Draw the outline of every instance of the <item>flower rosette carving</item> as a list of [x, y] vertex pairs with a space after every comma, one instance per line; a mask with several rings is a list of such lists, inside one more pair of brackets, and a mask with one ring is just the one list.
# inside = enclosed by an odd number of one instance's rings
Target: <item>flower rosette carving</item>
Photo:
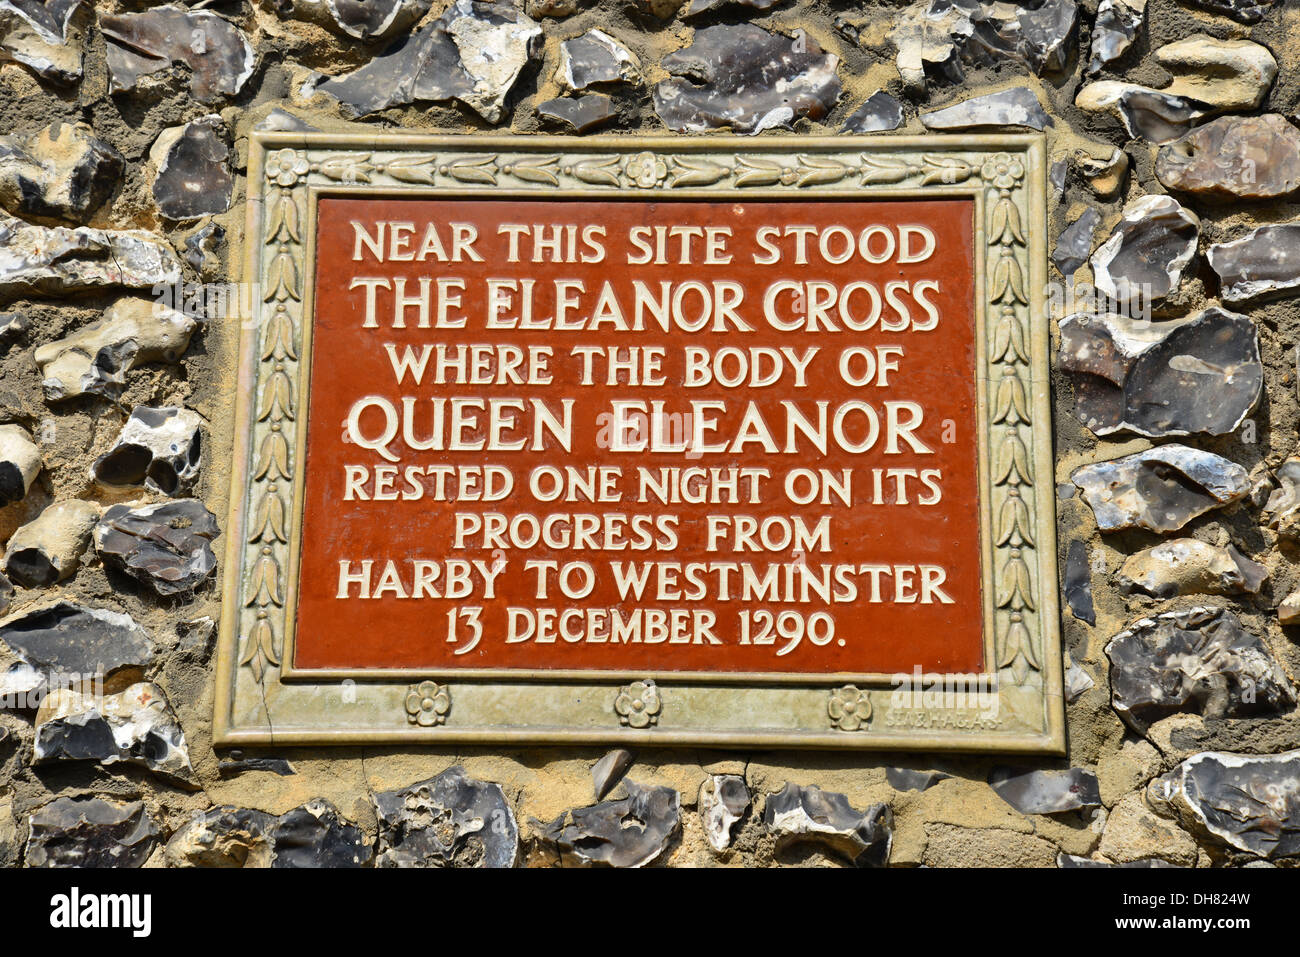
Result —
[[652, 189], [665, 179], [668, 173], [668, 166], [659, 155], [648, 151], [644, 151], [628, 157], [624, 167], [624, 174], [632, 184], [642, 189]]
[[981, 167], [981, 178], [990, 185], [1000, 190], [1009, 190], [1014, 188], [1024, 176], [1025, 170], [1024, 166], [1020, 159], [1004, 152], [993, 155], [984, 161]]
[[872, 708], [868, 692], [853, 685], [848, 685], [832, 690], [826, 710], [833, 728], [847, 732], [852, 732], [866, 729], [871, 718]]
[[304, 152], [286, 148], [269, 153], [264, 164], [264, 173], [268, 181], [284, 189], [290, 189], [296, 186], [300, 180], [310, 172], [310, 164]]
[[662, 707], [662, 703], [659, 692], [653, 680], [635, 681], [620, 690], [614, 701], [614, 709], [619, 717], [620, 724], [636, 729], [642, 729], [650, 727], [657, 723]]
[[409, 723], [425, 728], [435, 727], [444, 723], [451, 707], [451, 697], [447, 688], [432, 681], [424, 681], [409, 687], [404, 699], [404, 708]]

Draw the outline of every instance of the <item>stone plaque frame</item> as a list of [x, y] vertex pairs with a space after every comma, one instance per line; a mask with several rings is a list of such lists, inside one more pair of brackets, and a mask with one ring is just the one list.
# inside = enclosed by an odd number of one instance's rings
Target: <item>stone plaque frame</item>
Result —
[[[842, 137], [586, 137], [253, 133], [249, 145], [245, 281], [255, 290], [242, 329], [214, 716], [215, 745], [335, 745], [352, 743], [617, 744], [645, 746], [793, 747], [1065, 753], [1047, 323], [1046, 312], [1046, 159], [1041, 135]], [[692, 199], [780, 198], [887, 199], [958, 197], [973, 200], [984, 656], [997, 713], [961, 706], [970, 675], [902, 700], [887, 675], [470, 671], [296, 671], [291, 669], [299, 523], [303, 501], [303, 478], [317, 201], [324, 195]]]

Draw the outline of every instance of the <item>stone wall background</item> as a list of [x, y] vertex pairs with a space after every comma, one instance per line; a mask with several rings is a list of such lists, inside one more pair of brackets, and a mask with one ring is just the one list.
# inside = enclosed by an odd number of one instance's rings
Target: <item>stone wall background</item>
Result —
[[[384, 0], [369, 5], [372, 25], [396, 9], [396, 26], [378, 38], [313, 0], [171, 4], [0, 0], [0, 369], [0, 501], [0, 536], [13, 593], [0, 581], [1, 692], [20, 697], [80, 661], [113, 662], [99, 687], [0, 711], [0, 860], [8, 864], [214, 865], [599, 863], [686, 866], [846, 865], [1294, 864], [1300, 852], [1300, 728], [1292, 685], [1300, 665], [1289, 595], [1300, 587], [1295, 548], [1296, 363], [1300, 226], [1266, 236], [1250, 262], [1272, 277], [1262, 296], [1228, 303], [1209, 248], [1298, 218], [1300, 8], [1289, 2], [1149, 0], [1128, 49], [1087, 77], [1094, 40], [1136, 13], [1121, 3], [1063, 0], [994, 5], [776, 0], [528, 0], [527, 9]], [[625, 76], [587, 89], [609, 99], [582, 103], [604, 132], [665, 133], [667, 124], [720, 125], [719, 114], [654, 101], [683, 47], [703, 51], [703, 102], [726, 95], [709, 50], [734, 48], [736, 68], [786, 75], [797, 92], [793, 130], [811, 135], [889, 126], [897, 102], [901, 133], [925, 132], [924, 114], [992, 94], [929, 123], [997, 130], [1045, 124], [1057, 193], [1049, 244], [1082, 221], [1076, 281], [1097, 279], [1087, 260], [1132, 211], [1130, 278], [1170, 287], [1148, 328], [1098, 322], [1052, 327], [1061, 574], [1091, 584], [1092, 624], [1078, 584], [1069, 587], [1062, 626], [1069, 659], [1068, 758], [1033, 762], [905, 754], [517, 749], [338, 748], [214, 753], [211, 744], [213, 623], [220, 618], [220, 579], [206, 564], [203, 504], [221, 522], [226, 514], [238, 328], [221, 316], [160, 319], [132, 304], [160, 280], [217, 283], [239, 280], [248, 134], [253, 129], [568, 132], [542, 115], [578, 108], [557, 79], [563, 42], [601, 29], [635, 55], [636, 64], [608, 66], [588, 44], [577, 65]], [[1131, 518], [1217, 506], [1162, 533], [1131, 527], [1104, 535], [1071, 478], [1076, 468], [1178, 442], [1204, 471], [1146, 465]], [[475, 93], [445, 46], [426, 50], [420, 98], [405, 97], [411, 65], [384, 66], [383, 53], [403, 36], [408, 54], [440, 24], [524, 60], [519, 72], [493, 67]], [[202, 415], [201, 464], [191, 491], [184, 459], [194, 429], [185, 415], [136, 417], [137, 445], [99, 468], [121, 478], [149, 458], [172, 460], [152, 487], [108, 487], [90, 474], [138, 407], [187, 409]], [[1100, 435], [1077, 418], [1106, 392], [1096, 372], [1125, 384], [1134, 410], [1161, 408], [1152, 436]], [[1185, 344], [1168, 345], [1155, 371], [1123, 353], [1215, 305], [1248, 317], [1243, 324], [1211, 312]], [[1184, 133], [1210, 163], [1170, 190], [1159, 177], [1160, 142]], [[1199, 41], [1182, 71], [1161, 66], [1161, 48], [1197, 35], [1258, 43], [1279, 65], [1271, 81], [1257, 49]], [[768, 88], [750, 79], [753, 101], [730, 99], [736, 127], [780, 123]], [[409, 101], [362, 115], [308, 81], [363, 69], [343, 97]], [[1142, 196], [1172, 194], [1200, 220], [1195, 233], [1141, 205]], [[1126, 122], [1093, 80], [1134, 83]], [[170, 534], [180, 558], [140, 555], [147, 535]], [[1171, 612], [1185, 615], [1138, 626], [1106, 656], [1109, 641], [1137, 621]], [[1159, 93], [1181, 72], [1191, 101]], [[1122, 568], [1162, 597], [1128, 591]], [[63, 340], [90, 326], [93, 339], [70, 350]], [[1119, 344], [1121, 358], [1096, 359], [1106, 341]], [[1200, 543], [1146, 552], [1176, 538]]]

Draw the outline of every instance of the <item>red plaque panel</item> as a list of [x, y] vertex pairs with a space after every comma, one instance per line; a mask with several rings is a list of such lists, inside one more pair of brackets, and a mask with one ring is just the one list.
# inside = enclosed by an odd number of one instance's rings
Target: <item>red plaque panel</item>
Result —
[[974, 203], [968, 199], [909, 201], [698, 202], [361, 199], [325, 197], [318, 208], [302, 522], [296, 585], [295, 669], [363, 669], [866, 674], [923, 671], [976, 672], [984, 668], [973, 257]]

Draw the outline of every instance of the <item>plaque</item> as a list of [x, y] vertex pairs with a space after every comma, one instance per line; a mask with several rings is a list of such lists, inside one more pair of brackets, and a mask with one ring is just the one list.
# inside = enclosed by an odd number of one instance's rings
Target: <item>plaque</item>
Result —
[[1062, 751], [1063, 727], [1046, 322], [1042, 137], [718, 138], [389, 137], [258, 132], [250, 145], [246, 275], [255, 309], [244, 319], [215, 718], [217, 744], [453, 741]]

